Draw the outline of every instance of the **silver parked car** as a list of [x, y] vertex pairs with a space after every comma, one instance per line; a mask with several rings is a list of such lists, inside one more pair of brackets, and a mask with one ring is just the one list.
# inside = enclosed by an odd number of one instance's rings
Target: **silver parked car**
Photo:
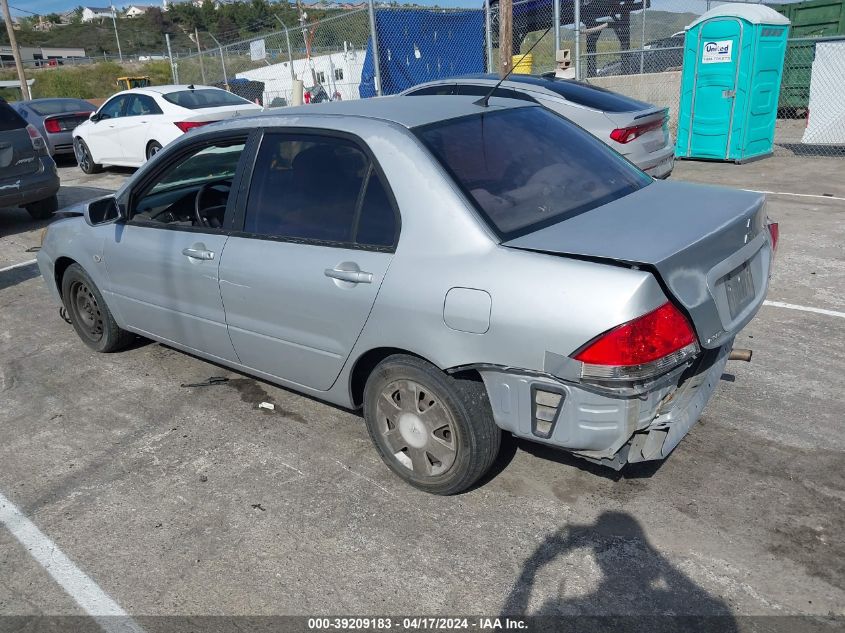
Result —
[[[570, 119], [607, 144], [654, 178], [666, 178], [671, 174], [674, 164], [674, 143], [668, 128], [668, 110], [651, 105], [603, 88], [572, 80], [557, 78], [552, 75], [537, 76], [512, 74], [495, 92], [494, 96], [524, 100], [539, 104]], [[462, 95], [485, 96], [500, 81], [497, 74], [477, 74], [420, 84], [404, 92], [404, 96]]]
[[82, 123], [88, 120], [90, 116], [96, 109], [92, 104], [85, 100], [74, 98], [43, 98], [31, 100], [15, 102], [12, 106], [28, 123], [34, 126], [45, 140], [48, 149], [51, 156], [62, 155], [73, 155], [73, 130]]
[[762, 195], [720, 188], [653, 180], [571, 122], [535, 104], [493, 99], [486, 108], [462, 97], [384, 98], [291, 108], [202, 127], [167, 146], [111, 196], [93, 201], [50, 226], [37, 261], [55, 301], [64, 306], [78, 335], [91, 349], [117, 351], [138, 334], [332, 403], [363, 410], [369, 434], [387, 466], [413, 485], [436, 494], [457, 493], [478, 481], [496, 459], [502, 430], [617, 468], [627, 463], [665, 458], [692, 427], [715, 388], [738, 332], [752, 319], [766, 295], [776, 232], [767, 219]]

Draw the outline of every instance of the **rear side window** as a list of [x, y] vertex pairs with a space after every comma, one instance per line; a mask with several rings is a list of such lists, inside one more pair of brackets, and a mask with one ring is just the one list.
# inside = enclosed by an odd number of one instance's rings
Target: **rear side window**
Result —
[[454, 95], [455, 84], [440, 84], [438, 85], [428, 86], [409, 93], [407, 96], [421, 96], [444, 95]]
[[419, 137], [470, 198], [493, 229], [504, 240], [511, 239], [611, 202], [647, 185], [651, 179], [591, 135], [562, 117], [539, 107], [520, 107], [511, 109], [492, 111], [437, 123], [415, 130]]
[[147, 95], [134, 94], [131, 98], [127, 106], [126, 116], [139, 116], [155, 114], [163, 114], [158, 105], [152, 97]]
[[0, 131], [7, 131], [25, 128], [26, 124], [25, 120], [10, 106], [4, 101], [0, 101]]
[[178, 106], [190, 109], [199, 109], [215, 107], [250, 104], [251, 102], [238, 96], [221, 89], [208, 88], [208, 89], [185, 90], [168, 93], [163, 95], [165, 100]]
[[396, 223], [393, 208], [382, 182], [368, 158], [354, 142], [345, 139], [322, 136], [291, 134], [266, 134], [259, 151], [248, 198], [244, 227], [244, 232], [265, 236], [297, 240], [389, 247], [394, 243]]

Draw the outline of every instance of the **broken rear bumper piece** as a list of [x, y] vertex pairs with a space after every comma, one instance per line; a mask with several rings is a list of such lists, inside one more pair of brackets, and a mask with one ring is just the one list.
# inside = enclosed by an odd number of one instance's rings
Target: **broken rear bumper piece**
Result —
[[556, 446], [589, 460], [619, 470], [626, 464], [666, 458], [698, 420], [719, 381], [733, 344], [732, 339], [719, 348], [703, 351], [694, 358], [651, 382], [616, 386], [590, 384], [580, 381], [577, 361], [552, 354], [547, 354], [544, 372], [530, 372], [498, 366], [477, 366], [487, 389], [495, 421], [500, 428], [522, 438]]

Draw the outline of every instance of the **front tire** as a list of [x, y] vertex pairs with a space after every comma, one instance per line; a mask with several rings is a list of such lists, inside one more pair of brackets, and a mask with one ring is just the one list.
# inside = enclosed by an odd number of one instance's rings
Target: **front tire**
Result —
[[102, 171], [102, 165], [95, 163], [93, 158], [87, 145], [81, 138], [78, 137], [74, 139], [74, 153], [78, 164], [81, 170], [86, 174], [95, 174]]
[[126, 347], [134, 340], [135, 335], [122, 329], [117, 325], [100, 292], [90, 277], [80, 265], [74, 263], [67, 268], [62, 279], [62, 298], [70, 321], [78, 335], [87, 346], [96, 351], [106, 353], [117, 351]]
[[156, 141], [152, 141], [147, 145], [146, 156], [146, 160], [150, 160], [156, 153], [162, 149], [162, 145]]
[[490, 468], [499, 452], [501, 432], [494, 422], [486, 391], [482, 382], [450, 376], [420, 358], [404, 355], [393, 355], [381, 362], [367, 380], [364, 396], [364, 416], [369, 434], [383, 460], [393, 472], [416, 488], [438, 495], [450, 495], [464, 491], [477, 482]]
[[58, 199], [56, 195], [54, 195], [49, 198], [26, 205], [25, 208], [31, 217], [35, 220], [42, 220], [50, 218], [55, 213], [58, 208]]

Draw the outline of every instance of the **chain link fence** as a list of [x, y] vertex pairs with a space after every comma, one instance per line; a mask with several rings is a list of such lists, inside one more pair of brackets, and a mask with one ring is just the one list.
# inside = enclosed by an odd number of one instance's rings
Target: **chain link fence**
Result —
[[[424, 82], [475, 73], [496, 72], [499, 67], [499, 0], [481, 0], [473, 7], [461, 9], [429, 9], [368, 5], [313, 22], [269, 25], [266, 31], [248, 40], [220, 45], [207, 33], [197, 33], [199, 52], [173, 60], [175, 79], [182, 83], [219, 85], [269, 108], [296, 103], [295, 93], [303, 94], [306, 102], [355, 99], [397, 93]], [[519, 70], [538, 74], [554, 72], [670, 109], [670, 129], [676, 130], [684, 52], [684, 28], [708, 10], [731, 2], [720, 0], [564, 0], [518, 0], [513, 3], [512, 53], [518, 57], [533, 47], [530, 58], [522, 60]], [[808, 156], [845, 156], [845, 115], [840, 92], [845, 83], [845, 36], [837, 37], [796, 37], [789, 40], [778, 107], [775, 153]], [[581, 22], [580, 42], [576, 36], [575, 21]]]

